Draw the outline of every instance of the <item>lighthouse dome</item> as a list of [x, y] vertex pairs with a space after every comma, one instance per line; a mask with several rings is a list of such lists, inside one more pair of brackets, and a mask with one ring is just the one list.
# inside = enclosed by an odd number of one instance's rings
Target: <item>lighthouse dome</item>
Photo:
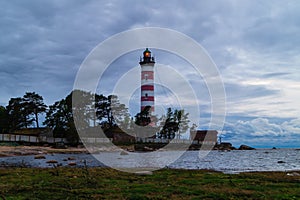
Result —
[[143, 53], [144, 57], [151, 57], [151, 52], [147, 47], [146, 49]]

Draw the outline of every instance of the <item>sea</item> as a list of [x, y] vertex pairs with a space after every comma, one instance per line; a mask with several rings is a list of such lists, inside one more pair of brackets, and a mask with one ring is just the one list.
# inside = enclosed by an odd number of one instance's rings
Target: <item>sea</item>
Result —
[[[79, 154], [46, 154], [44, 159], [36, 159], [34, 155], [22, 156], [4, 157], [0, 158], [0, 167], [21, 167], [44, 168], [48, 168], [60, 166], [71, 167], [110, 167], [118, 169], [140, 169], [148, 168], [149, 169], [171, 168], [178, 169], [202, 169], [219, 171], [225, 173], [255, 172], [258, 171], [300, 171], [300, 149], [258, 149], [256, 150], [242, 150], [220, 151], [216, 150], [208, 151], [184, 151], [186, 152], [176, 151], [136, 152], [102, 152], [95, 154], [87, 154], [83, 153]], [[57, 161], [51, 163], [48, 161]]]

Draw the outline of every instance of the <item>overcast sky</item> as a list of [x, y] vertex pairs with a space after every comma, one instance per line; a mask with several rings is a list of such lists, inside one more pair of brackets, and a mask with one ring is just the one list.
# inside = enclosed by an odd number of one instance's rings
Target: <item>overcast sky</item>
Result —
[[[72, 89], [76, 74], [81, 64], [90, 51], [101, 42], [113, 35], [129, 29], [147, 27], [160, 27], [172, 29], [184, 33], [202, 45], [217, 65], [224, 83], [227, 99], [227, 116], [223, 133], [224, 141], [228, 141], [238, 146], [243, 143], [258, 147], [300, 147], [300, 13], [300, 1], [282, 1], [229, 0], [211, 1], [129, 1], [69, 0], [0, 0], [0, 78], [1, 86], [0, 105], [6, 105], [11, 97], [23, 96], [26, 91], [34, 91], [43, 96], [45, 101], [49, 105], [65, 97]], [[124, 65], [138, 64], [140, 51], [129, 55], [130, 61], [123, 57]], [[155, 57], [163, 64], [177, 66], [180, 62], [170, 64], [164, 56], [158, 52]], [[105, 78], [109, 80], [113, 73], [107, 73]], [[201, 128], [205, 128], [205, 120], [202, 121]], [[137, 57], [135, 61], [131, 60], [133, 55]], [[120, 70], [114, 73], [124, 72]]]

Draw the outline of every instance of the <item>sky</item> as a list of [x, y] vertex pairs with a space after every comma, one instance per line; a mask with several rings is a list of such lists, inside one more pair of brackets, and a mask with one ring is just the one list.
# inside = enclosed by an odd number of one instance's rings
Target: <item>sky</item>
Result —
[[[202, 46], [217, 66], [223, 82], [226, 94], [226, 118], [223, 130], [220, 133], [223, 141], [231, 142], [235, 145], [245, 144], [259, 148], [280, 147], [300, 148], [300, 36], [300, 2], [295, 0], [283, 1], [276, 0], [262, 1], [255, 0], [177, 1], [146, 1], [58, 0], [12, 0], [8, 1], [0, 0], [0, 105], [6, 106], [10, 98], [22, 96], [28, 91], [33, 91], [43, 96], [46, 104], [50, 105], [63, 98], [72, 91], [75, 78], [81, 64], [89, 53], [99, 44], [113, 35], [130, 29], [148, 27], [158, 27], [176, 30], [192, 38]], [[173, 56], [155, 49], [153, 52], [160, 63], [176, 68], [193, 84], [200, 87], [198, 94], [203, 114], [198, 128], [206, 128], [210, 105], [204, 82], [199, 77], [195, 77], [187, 70], [180, 70], [187, 65], [181, 59], [167, 59]], [[115, 77], [138, 65], [139, 57], [143, 51], [126, 54], [112, 64], [111, 69], [118, 69], [106, 72], [104, 79], [106, 84], [103, 88], [109, 88]]]

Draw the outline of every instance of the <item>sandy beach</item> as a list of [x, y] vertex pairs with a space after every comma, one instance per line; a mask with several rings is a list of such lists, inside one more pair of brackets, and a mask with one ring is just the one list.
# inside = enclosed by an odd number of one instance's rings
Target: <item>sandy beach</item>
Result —
[[69, 148], [63, 149], [58, 149], [50, 147], [36, 146], [0, 146], [0, 157], [14, 156], [29, 155], [49, 154], [50, 153], [88, 153], [87, 149], [85, 148], [67, 147]]

